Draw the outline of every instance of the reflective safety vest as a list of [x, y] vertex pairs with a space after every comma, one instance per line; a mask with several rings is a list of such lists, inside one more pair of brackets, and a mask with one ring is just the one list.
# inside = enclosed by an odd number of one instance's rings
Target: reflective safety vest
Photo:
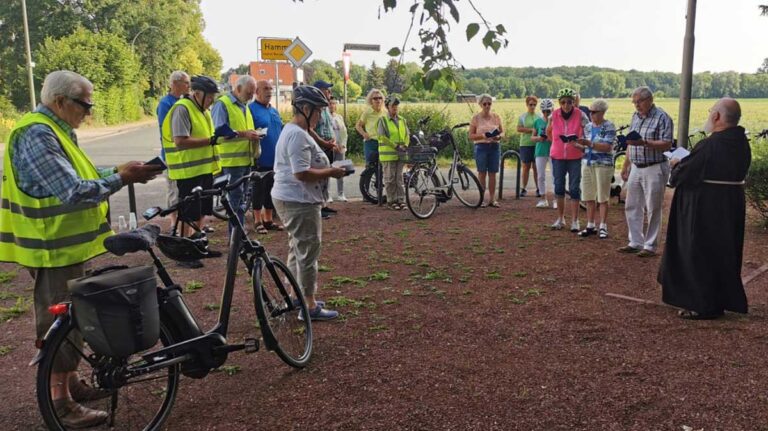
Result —
[[386, 127], [389, 136], [382, 134], [378, 136], [378, 143], [379, 159], [381, 162], [394, 161], [398, 161], [399, 157], [395, 148], [398, 144], [403, 145], [407, 145], [407, 132], [404, 118], [400, 117], [398, 119], [398, 124], [395, 124], [387, 114], [380, 119]]
[[191, 121], [191, 133], [190, 137], [210, 139], [213, 135], [213, 123], [209, 112], [202, 113], [196, 103], [188, 98], [180, 98], [170, 109], [164, 120], [162, 127], [162, 139], [168, 167], [168, 174], [170, 179], [175, 180], [192, 178], [202, 175], [215, 173], [220, 170], [218, 159], [215, 149], [209, 145], [186, 149], [180, 149], [175, 145], [171, 126], [173, 113], [178, 106], [182, 105], [186, 107]]
[[85, 180], [94, 180], [101, 177], [91, 161], [62, 128], [43, 113], [28, 113], [19, 121], [11, 132], [4, 154], [3, 167], [2, 196], [0, 208], [0, 261], [15, 262], [27, 267], [38, 268], [61, 267], [81, 263], [105, 252], [103, 241], [113, 233], [107, 221], [108, 205], [106, 201], [99, 203], [65, 204], [56, 197], [35, 198], [25, 193], [18, 187], [12, 160], [14, 144], [24, 130], [33, 125], [40, 124], [47, 126], [55, 133], [61, 146], [79, 177]]
[[[257, 151], [254, 153], [249, 139], [234, 138], [229, 140], [220, 139], [217, 147], [221, 166], [224, 167], [244, 167], [253, 165], [253, 159], [259, 155]], [[246, 105], [244, 114], [240, 107], [233, 103], [229, 95], [226, 94], [217, 99], [222, 102], [227, 111], [230, 128], [235, 131], [254, 130], [255, 128], [254, 121], [250, 110]]]

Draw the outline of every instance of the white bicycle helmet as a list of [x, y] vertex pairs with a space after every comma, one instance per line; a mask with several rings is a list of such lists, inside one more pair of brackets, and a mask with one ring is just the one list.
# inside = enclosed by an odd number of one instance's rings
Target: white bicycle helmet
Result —
[[552, 100], [547, 98], [544, 98], [540, 103], [540, 108], [543, 112], [543, 110], [547, 110], [552, 111], [554, 108], [554, 104]]

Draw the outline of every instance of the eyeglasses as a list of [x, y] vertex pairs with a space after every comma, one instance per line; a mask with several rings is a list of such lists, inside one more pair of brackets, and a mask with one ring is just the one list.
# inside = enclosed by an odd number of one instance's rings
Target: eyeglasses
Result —
[[381, 100], [384, 98], [380, 96], [376, 96], [371, 98], [373, 99], [371, 100]]
[[632, 103], [634, 105], [638, 105], [650, 99], [650, 97], [645, 97], [647, 98], [638, 99], [637, 101], [633, 100]]
[[599, 111], [591, 110], [589, 111], [591, 115], [596, 115], [594, 114], [605, 112], [603, 111]]
[[94, 104], [83, 101], [79, 99], [69, 97], [70, 101], [71, 100], [82, 107], [86, 112], [90, 113], [93, 108], [96, 105]]
[[543, 113], [545, 113], [549, 114], [553, 111], [549, 110], [542, 110]]
[[490, 106], [493, 104], [489, 102], [485, 102], [480, 104], [482, 105], [480, 106]]

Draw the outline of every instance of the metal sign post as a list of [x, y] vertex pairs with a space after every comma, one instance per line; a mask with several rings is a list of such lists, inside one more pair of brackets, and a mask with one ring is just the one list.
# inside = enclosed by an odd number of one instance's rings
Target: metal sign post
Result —
[[348, 51], [354, 50], [363, 51], [380, 51], [380, 45], [368, 44], [362, 44], [344, 43], [342, 58], [344, 67], [344, 90], [343, 94], [344, 102], [344, 115], [345, 123], [348, 123], [347, 114], [347, 81], [349, 80], [349, 76], [351, 55]]
[[260, 37], [257, 39], [259, 58], [263, 61], [272, 61], [275, 66], [275, 109], [279, 110], [280, 83], [279, 76], [279, 62], [288, 60], [285, 54], [286, 49], [293, 43], [293, 39], [283, 38]]

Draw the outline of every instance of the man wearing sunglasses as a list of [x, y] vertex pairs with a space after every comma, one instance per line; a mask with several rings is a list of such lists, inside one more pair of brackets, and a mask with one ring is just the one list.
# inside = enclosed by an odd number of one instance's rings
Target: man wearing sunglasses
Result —
[[[46, 309], [51, 305], [68, 300], [67, 280], [84, 276], [86, 261], [105, 252], [103, 240], [113, 234], [107, 221], [108, 197], [129, 183], [145, 183], [161, 173], [161, 166], [132, 161], [115, 168], [97, 169], [78, 144], [75, 131], [93, 110], [93, 85], [84, 77], [71, 71], [54, 71], [45, 78], [41, 93], [41, 103], [36, 110], [23, 116], [11, 132], [5, 151], [3, 163], [2, 198], [3, 204], [0, 208], [0, 261], [15, 262], [27, 268], [35, 281], [34, 290], [35, 323], [38, 342], [42, 339], [53, 321], [53, 317]], [[78, 403], [109, 396], [107, 392], [97, 391], [78, 380], [76, 371], [81, 354], [69, 347], [55, 360], [51, 391], [55, 407], [65, 428], [81, 428], [99, 425], [107, 420], [107, 412], [88, 408]], [[78, 333], [75, 347], [83, 342]]]

